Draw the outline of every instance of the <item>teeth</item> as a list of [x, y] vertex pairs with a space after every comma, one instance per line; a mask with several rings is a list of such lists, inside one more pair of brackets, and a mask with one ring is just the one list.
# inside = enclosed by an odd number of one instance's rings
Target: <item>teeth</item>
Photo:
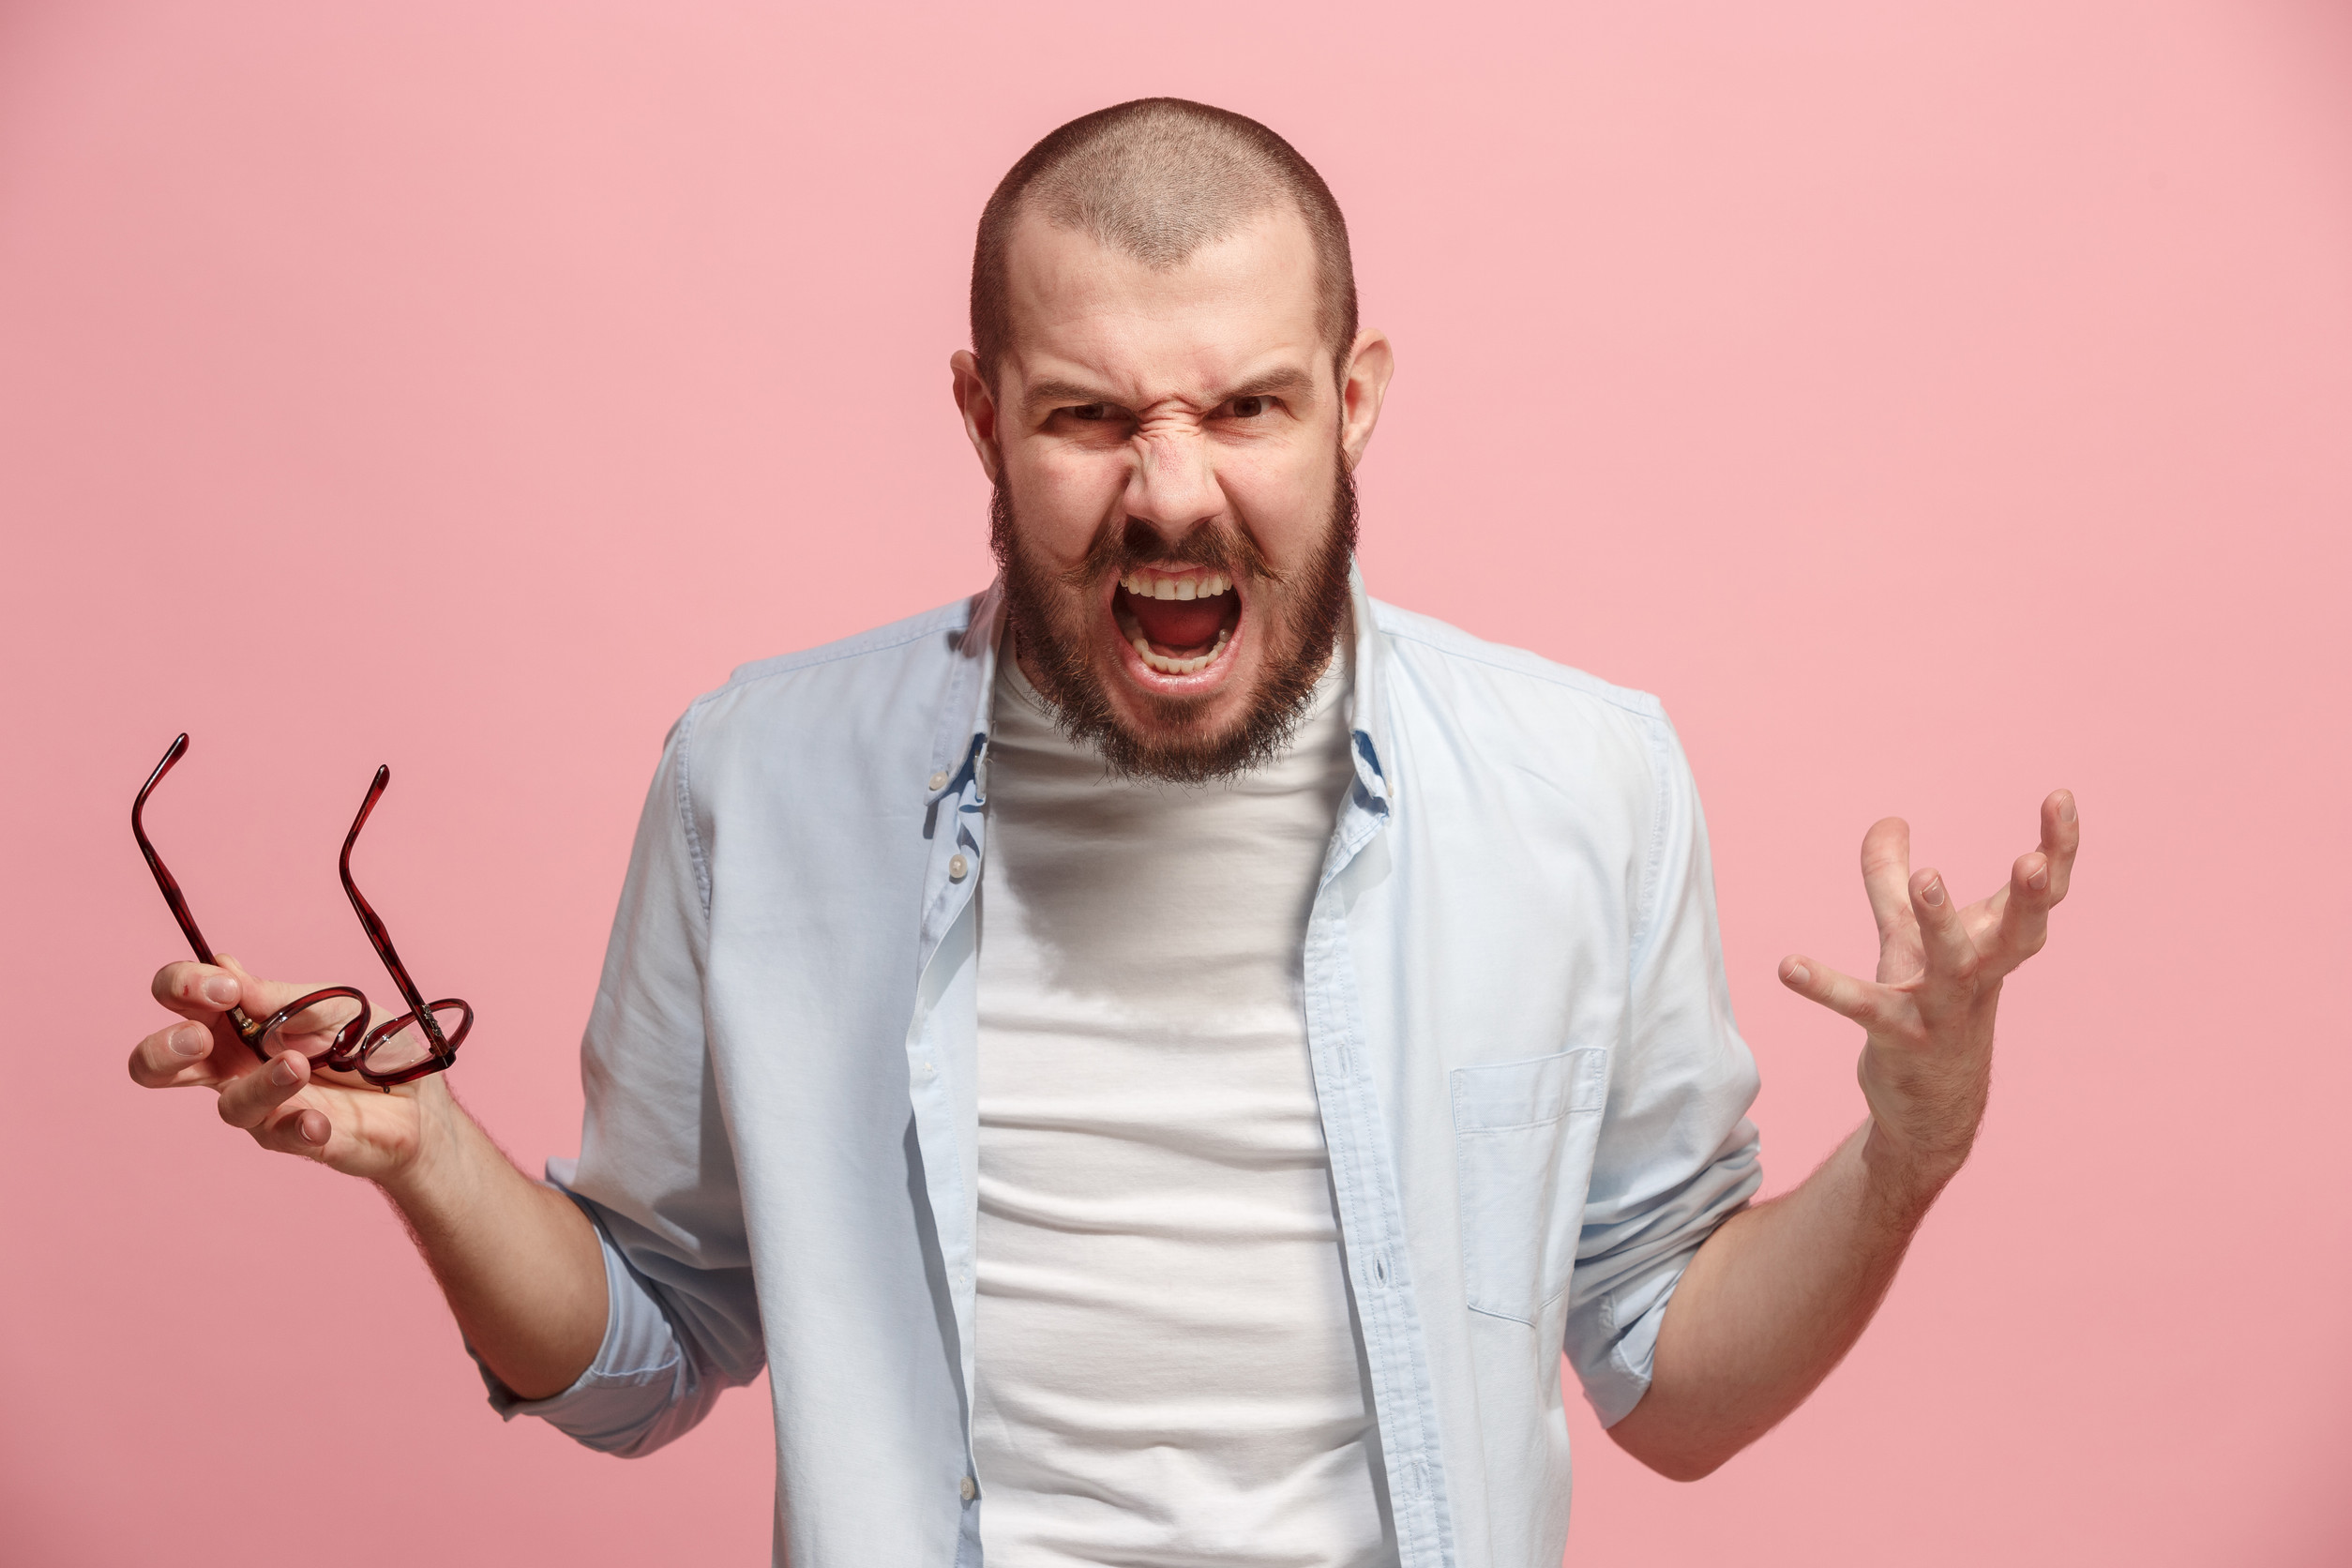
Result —
[[1232, 581], [1222, 574], [1207, 574], [1198, 578], [1178, 578], [1148, 576], [1142, 572], [1132, 572], [1121, 578], [1121, 585], [1132, 596], [1165, 600], [1185, 600], [1217, 596], [1229, 590]]
[[1173, 658], [1159, 655], [1152, 651], [1146, 639], [1139, 635], [1132, 639], [1132, 644], [1147, 666], [1159, 672], [1170, 674], [1188, 674], [1204, 669], [1215, 659], [1229, 641], [1229, 632], [1220, 629], [1215, 642], [1207, 654], [1187, 659]]

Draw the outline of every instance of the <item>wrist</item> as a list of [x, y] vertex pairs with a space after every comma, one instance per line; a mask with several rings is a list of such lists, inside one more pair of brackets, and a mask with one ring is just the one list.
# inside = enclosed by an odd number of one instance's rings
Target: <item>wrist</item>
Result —
[[1865, 1126], [1861, 1156], [1872, 1206], [1891, 1227], [1907, 1231], [1915, 1228], [1966, 1160], [1967, 1150], [1924, 1150], [1903, 1141], [1874, 1117]]
[[464, 1191], [479, 1183], [476, 1158], [481, 1136], [437, 1075], [421, 1081], [415, 1098], [417, 1122], [415, 1142], [407, 1158], [376, 1179], [377, 1184], [412, 1223], [462, 1206]]

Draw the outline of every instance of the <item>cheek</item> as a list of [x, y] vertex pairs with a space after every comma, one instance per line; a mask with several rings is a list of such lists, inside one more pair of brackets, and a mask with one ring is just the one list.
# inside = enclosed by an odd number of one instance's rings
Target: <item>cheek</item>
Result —
[[1105, 520], [1115, 508], [1125, 487], [1127, 468], [1122, 455], [1064, 448], [1044, 453], [1024, 453], [1008, 463], [1006, 480], [1026, 548], [1066, 565], [1084, 556]]
[[1219, 464], [1220, 486], [1239, 520], [1246, 525], [1275, 570], [1289, 572], [1312, 559], [1321, 548], [1330, 520], [1333, 492], [1336, 480], [1335, 458], [1330, 451], [1292, 450], [1244, 451]]

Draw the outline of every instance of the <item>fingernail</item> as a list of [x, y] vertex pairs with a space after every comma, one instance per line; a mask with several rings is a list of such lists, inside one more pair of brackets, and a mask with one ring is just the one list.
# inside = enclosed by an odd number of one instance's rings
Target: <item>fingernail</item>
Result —
[[192, 1026], [176, 1030], [169, 1036], [168, 1045], [174, 1053], [183, 1057], [193, 1058], [204, 1053], [207, 1036], [204, 1030]]
[[2060, 822], [2071, 823], [2076, 820], [2076, 806], [2073, 798], [2069, 792], [2061, 797], [2058, 814]]
[[1787, 979], [1790, 984], [1802, 985], [1808, 983], [1811, 977], [1808, 968], [1801, 964], [1791, 964], [1787, 971]]
[[1943, 885], [1938, 878], [1931, 880], [1922, 889], [1921, 896], [1923, 902], [1932, 907], [1939, 907], [1943, 904], [1945, 896]]
[[279, 1087], [288, 1087], [297, 1083], [300, 1074], [291, 1054], [280, 1055], [270, 1070], [270, 1082]]
[[2034, 891], [2039, 892], [2046, 889], [2049, 883], [2049, 872], [2046, 865], [2038, 869], [2028, 878], [2028, 886]]
[[309, 1112], [300, 1118], [298, 1132], [304, 1141], [314, 1146], [324, 1144], [327, 1140], [329, 1129], [324, 1117], [316, 1112]]
[[207, 1001], [219, 1005], [225, 1006], [237, 1002], [240, 987], [234, 980], [225, 977], [213, 977], [204, 982], [202, 988], [203, 994]]

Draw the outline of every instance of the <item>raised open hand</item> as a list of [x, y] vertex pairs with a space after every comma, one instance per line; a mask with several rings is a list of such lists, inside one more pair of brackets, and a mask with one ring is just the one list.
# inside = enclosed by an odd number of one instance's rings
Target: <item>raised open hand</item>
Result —
[[1956, 907], [1939, 872], [1910, 869], [1908, 824], [1892, 817], [1875, 823], [1862, 841], [1862, 869], [1882, 945], [1875, 981], [1858, 980], [1798, 954], [1782, 960], [1783, 984], [1864, 1027], [1866, 1037], [1857, 1073], [1872, 1115], [1873, 1153], [1893, 1156], [1930, 1198], [1964, 1161], [1984, 1111], [1989, 1084], [1996, 1009], [2003, 979], [2044, 944], [2049, 910], [2065, 896], [2080, 836], [2072, 793], [2058, 790], [2042, 806], [2040, 848], [2018, 858], [2007, 885], [1965, 909]]
[[156, 1000], [185, 1019], [145, 1037], [130, 1053], [131, 1079], [146, 1088], [207, 1087], [217, 1091], [221, 1120], [250, 1134], [263, 1147], [317, 1161], [339, 1171], [381, 1182], [396, 1179], [415, 1161], [425, 1140], [425, 1117], [448, 1093], [437, 1075], [380, 1091], [354, 1075], [324, 1071], [304, 1058], [339, 1029], [358, 1004], [338, 997], [291, 1019], [277, 1038], [283, 1051], [264, 1061], [242, 1042], [227, 1013], [241, 1004], [250, 1018], [264, 1018], [318, 988], [259, 980], [225, 953], [215, 966], [182, 960], [158, 971], [151, 987]]

